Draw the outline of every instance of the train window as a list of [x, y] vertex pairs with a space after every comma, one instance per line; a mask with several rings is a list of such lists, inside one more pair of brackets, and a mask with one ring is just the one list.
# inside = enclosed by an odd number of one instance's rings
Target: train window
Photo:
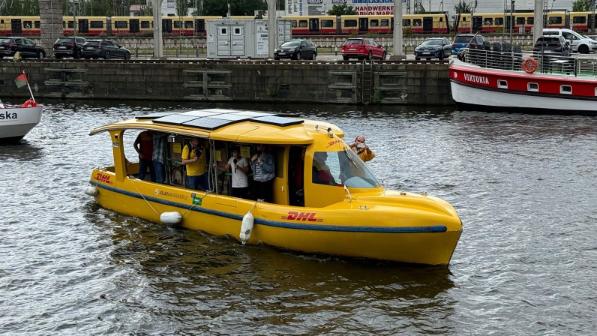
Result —
[[494, 20], [495, 25], [500, 25], [500, 26], [504, 24], [504, 19], [502, 18], [495, 18], [495, 22]]
[[299, 20], [298, 25], [299, 23], [299, 27], [304, 28], [308, 27], [308, 21], [306, 20]]
[[193, 21], [185, 21], [184, 24], [184, 28], [191, 29], [193, 28]]
[[385, 27], [389, 27], [390, 25], [390, 20], [388, 19], [381, 19], [380, 24], [380, 26]]
[[34, 26], [31, 25], [33, 24], [32, 21], [23, 21], [23, 27], [26, 29], [30, 29]]
[[443, 17], [440, 17], [439, 20], [439, 22], [443, 22]]
[[180, 21], [174, 21], [173, 23], [173, 27], [177, 29], [183, 28], [182, 27], [182, 22]]
[[516, 25], [525, 25], [525, 17], [517, 17], [516, 20]]
[[534, 17], [528, 17], [527, 20], [526, 19], [528, 25], [533, 25], [534, 23]]
[[4, 24], [4, 20], [0, 20], [0, 24]]
[[40, 28], [40, 21], [34, 21], [34, 27], [36, 28]]
[[466, 22], [467, 20], [466, 16], [465, 18], [464, 16], [462, 19], [463, 22]]
[[576, 16], [574, 17], [573, 18], [573, 23], [576, 24], [585, 24], [587, 20], [585, 19], [588, 19], [584, 16]]
[[297, 26], [297, 21], [292, 21], [292, 28], [296, 28]]
[[334, 25], [334, 21], [332, 20], [321, 20], [321, 27], [324, 28], [332, 28]]
[[115, 28], [120, 29], [127, 29], [128, 27], [128, 21], [116, 21], [114, 22]]
[[422, 20], [420, 19], [413, 19], [412, 22], [413, 22], [412, 25], [416, 27], [421, 26], [422, 26]]
[[489, 25], [493, 25], [493, 18], [485, 18], [483, 22], [483, 24], [489, 26]]
[[548, 20], [549, 24], [562, 24], [562, 17], [556, 16], [551, 16], [553, 17], [549, 17]]
[[141, 21], [140, 25], [142, 29], [149, 29], [150, 27], [150, 22], [148, 21]]
[[95, 20], [94, 21], [90, 21], [89, 26], [90, 24], [90, 28], [96, 29], [100, 29], [103, 28], [103, 21], [99, 21]]
[[375, 19], [372, 19], [370, 22], [370, 26], [373, 27], [378, 27], [379, 25], [379, 20]]
[[353, 19], [349, 20], [345, 20], [344, 22], [344, 26], [347, 27], [357, 27], [357, 20], [352, 20]]
[[72, 21], [68, 21], [67, 27], [73, 29], [74, 27], [74, 22]]
[[405, 27], [409, 27], [411, 24], [411, 20], [409, 19], [403, 19], [403, 26]]

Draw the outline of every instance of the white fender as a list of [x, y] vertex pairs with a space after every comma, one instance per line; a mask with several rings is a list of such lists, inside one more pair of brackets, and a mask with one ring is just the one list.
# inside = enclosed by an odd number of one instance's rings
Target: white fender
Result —
[[85, 189], [84, 193], [87, 195], [92, 196], [96, 196], [98, 193], [98, 189], [94, 186], [89, 186]]
[[182, 215], [178, 212], [165, 212], [160, 214], [160, 221], [164, 224], [172, 225], [179, 224], [182, 220]]
[[254, 217], [250, 210], [243, 216], [242, 223], [239, 237], [240, 239], [242, 244], [244, 245], [250, 238], [254, 224]]

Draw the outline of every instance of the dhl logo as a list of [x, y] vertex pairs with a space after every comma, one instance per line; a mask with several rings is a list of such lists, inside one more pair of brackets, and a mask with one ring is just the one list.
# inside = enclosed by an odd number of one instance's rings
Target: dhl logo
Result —
[[322, 219], [318, 218], [316, 218], [317, 213], [307, 212], [303, 212], [289, 211], [287, 215], [288, 216], [283, 216], [282, 219], [290, 220], [303, 221], [319, 222], [323, 221]]
[[109, 184], [111, 184], [110, 177], [111, 179], [111, 176], [107, 174], [101, 173], [97, 173], [96, 178], [97, 181], [99, 182], [103, 182]]

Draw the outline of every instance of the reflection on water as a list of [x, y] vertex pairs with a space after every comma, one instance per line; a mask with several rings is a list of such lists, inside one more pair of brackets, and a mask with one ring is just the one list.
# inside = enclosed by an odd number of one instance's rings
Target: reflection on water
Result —
[[441, 197], [454, 204], [464, 223], [464, 231], [449, 267], [421, 267], [293, 253], [262, 246], [242, 246], [233, 240], [151, 223], [98, 208], [83, 192], [93, 167], [111, 162], [110, 140], [104, 133], [90, 138], [89, 129], [136, 115], [161, 111], [231, 106], [227, 104], [124, 103], [49, 103], [40, 123], [19, 146], [0, 146], [0, 219], [0, 312], [0, 333], [44, 335], [103, 334], [442, 334], [591, 334], [595, 328], [596, 295], [597, 259], [597, 208], [597, 118], [584, 116], [556, 116], [448, 111], [439, 108], [272, 105], [246, 104], [232, 107], [281, 112], [332, 122], [344, 129], [348, 141], [363, 133], [377, 157], [368, 165], [387, 188], [426, 192]]

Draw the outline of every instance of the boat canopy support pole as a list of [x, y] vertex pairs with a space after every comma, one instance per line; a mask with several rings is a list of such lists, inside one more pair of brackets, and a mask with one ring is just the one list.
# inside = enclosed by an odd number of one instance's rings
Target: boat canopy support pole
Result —
[[114, 166], [116, 178], [117, 181], [124, 181], [127, 173], [127, 169], [126, 160], [124, 152], [123, 141], [123, 136], [124, 130], [110, 130], [110, 135], [112, 143], [113, 154], [114, 160]]

